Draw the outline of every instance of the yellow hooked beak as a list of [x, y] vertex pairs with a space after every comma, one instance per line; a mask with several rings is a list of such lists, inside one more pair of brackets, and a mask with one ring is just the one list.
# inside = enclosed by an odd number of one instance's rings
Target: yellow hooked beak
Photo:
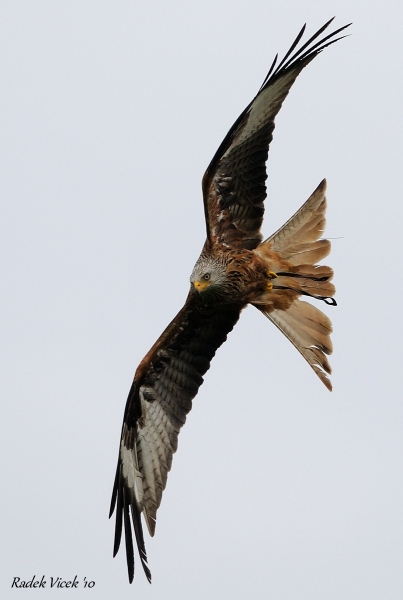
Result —
[[205, 290], [205, 288], [209, 285], [210, 281], [206, 280], [208, 281], [202, 280], [203, 281], [198, 280], [200, 281], [195, 281], [193, 284], [194, 287], [199, 293]]

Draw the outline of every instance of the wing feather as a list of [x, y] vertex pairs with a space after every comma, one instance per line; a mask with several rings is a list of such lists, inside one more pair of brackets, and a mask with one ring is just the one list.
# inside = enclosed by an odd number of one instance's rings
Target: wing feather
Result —
[[312, 60], [327, 46], [336, 41], [335, 37], [349, 25], [340, 28], [312, 45], [329, 25], [333, 18], [321, 28], [291, 56], [300, 41], [305, 30], [305, 25], [289, 50], [275, 69], [275, 60], [258, 93], [234, 123], [215, 154], [203, 178], [203, 193], [208, 243], [213, 245], [218, 243], [231, 247], [253, 249], [257, 247], [262, 238], [260, 231], [264, 212], [264, 201], [266, 197], [266, 162], [274, 128], [274, 120], [299, 73]]
[[185, 305], [140, 364], [128, 397], [125, 413], [117, 471], [111, 505], [111, 515], [116, 507], [116, 520], [114, 554], [118, 552], [124, 522], [129, 579], [134, 579], [134, 556], [132, 535], [128, 519], [130, 508], [135, 536], [142, 564], [148, 579], [151, 580], [144, 543], [140, 515], [144, 516], [150, 535], [155, 533], [156, 516], [171, 465], [173, 455], [177, 448], [178, 435], [192, 406], [192, 400], [203, 382], [203, 378], [218, 347], [223, 343], [237, 321], [242, 308], [239, 304], [212, 308], [198, 306], [190, 293]]

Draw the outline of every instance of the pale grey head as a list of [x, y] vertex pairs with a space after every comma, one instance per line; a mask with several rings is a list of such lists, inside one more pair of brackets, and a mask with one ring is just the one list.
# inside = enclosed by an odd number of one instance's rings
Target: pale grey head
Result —
[[202, 254], [196, 263], [190, 278], [190, 282], [193, 290], [204, 297], [211, 297], [216, 295], [220, 295], [225, 287], [227, 266], [223, 261], [210, 255]]

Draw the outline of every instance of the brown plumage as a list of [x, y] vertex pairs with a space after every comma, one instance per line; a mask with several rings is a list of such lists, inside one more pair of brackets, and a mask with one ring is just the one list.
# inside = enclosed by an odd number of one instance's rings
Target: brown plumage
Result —
[[331, 20], [296, 51], [305, 29], [305, 25], [283, 60], [276, 66], [276, 58], [257, 95], [232, 126], [213, 158], [203, 178], [203, 193], [206, 221], [207, 239], [190, 278], [191, 286], [184, 306], [140, 363], [127, 399], [110, 514], [116, 509], [114, 556], [118, 551], [124, 526], [129, 580], [133, 581], [134, 569], [133, 528], [140, 557], [147, 578], [151, 582], [142, 530], [141, 513], [152, 536], [155, 532], [156, 516], [178, 441], [178, 435], [216, 351], [226, 339], [247, 304], [253, 304], [278, 327], [296, 347], [325, 385], [330, 390], [328, 354], [332, 353], [330, 320], [318, 309], [300, 298], [305, 295], [335, 305], [332, 268], [316, 265], [330, 253], [330, 241], [321, 239], [325, 226], [326, 184], [323, 180], [310, 198], [284, 226], [262, 243], [261, 231], [266, 193], [266, 161], [274, 127], [274, 119], [297, 76], [306, 65], [326, 47], [335, 42], [343, 27], [317, 41]]

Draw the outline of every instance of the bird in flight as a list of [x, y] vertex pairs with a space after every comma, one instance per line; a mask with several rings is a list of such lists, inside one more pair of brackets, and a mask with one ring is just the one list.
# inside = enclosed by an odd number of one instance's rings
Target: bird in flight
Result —
[[266, 194], [266, 162], [274, 128], [274, 120], [297, 76], [323, 49], [345, 36], [338, 36], [348, 25], [322, 37], [332, 18], [301, 46], [305, 25], [282, 60], [275, 59], [258, 93], [229, 130], [205, 172], [202, 183], [207, 238], [190, 278], [190, 288], [185, 304], [140, 363], [135, 373], [125, 408], [116, 474], [111, 502], [110, 517], [116, 509], [114, 557], [118, 551], [124, 527], [129, 582], [134, 578], [134, 555], [133, 532], [146, 578], [151, 582], [142, 528], [141, 514], [152, 537], [155, 533], [156, 517], [178, 442], [178, 435], [216, 351], [225, 341], [247, 305], [252, 304], [280, 329], [298, 350], [327, 388], [331, 390], [329, 375], [331, 371], [327, 357], [332, 351], [330, 336], [332, 329], [330, 318], [300, 296], [321, 300], [335, 306], [332, 268], [316, 264], [330, 253], [330, 241], [320, 238], [325, 228], [326, 180], [322, 181], [307, 201], [279, 230], [263, 241], [261, 232]]

